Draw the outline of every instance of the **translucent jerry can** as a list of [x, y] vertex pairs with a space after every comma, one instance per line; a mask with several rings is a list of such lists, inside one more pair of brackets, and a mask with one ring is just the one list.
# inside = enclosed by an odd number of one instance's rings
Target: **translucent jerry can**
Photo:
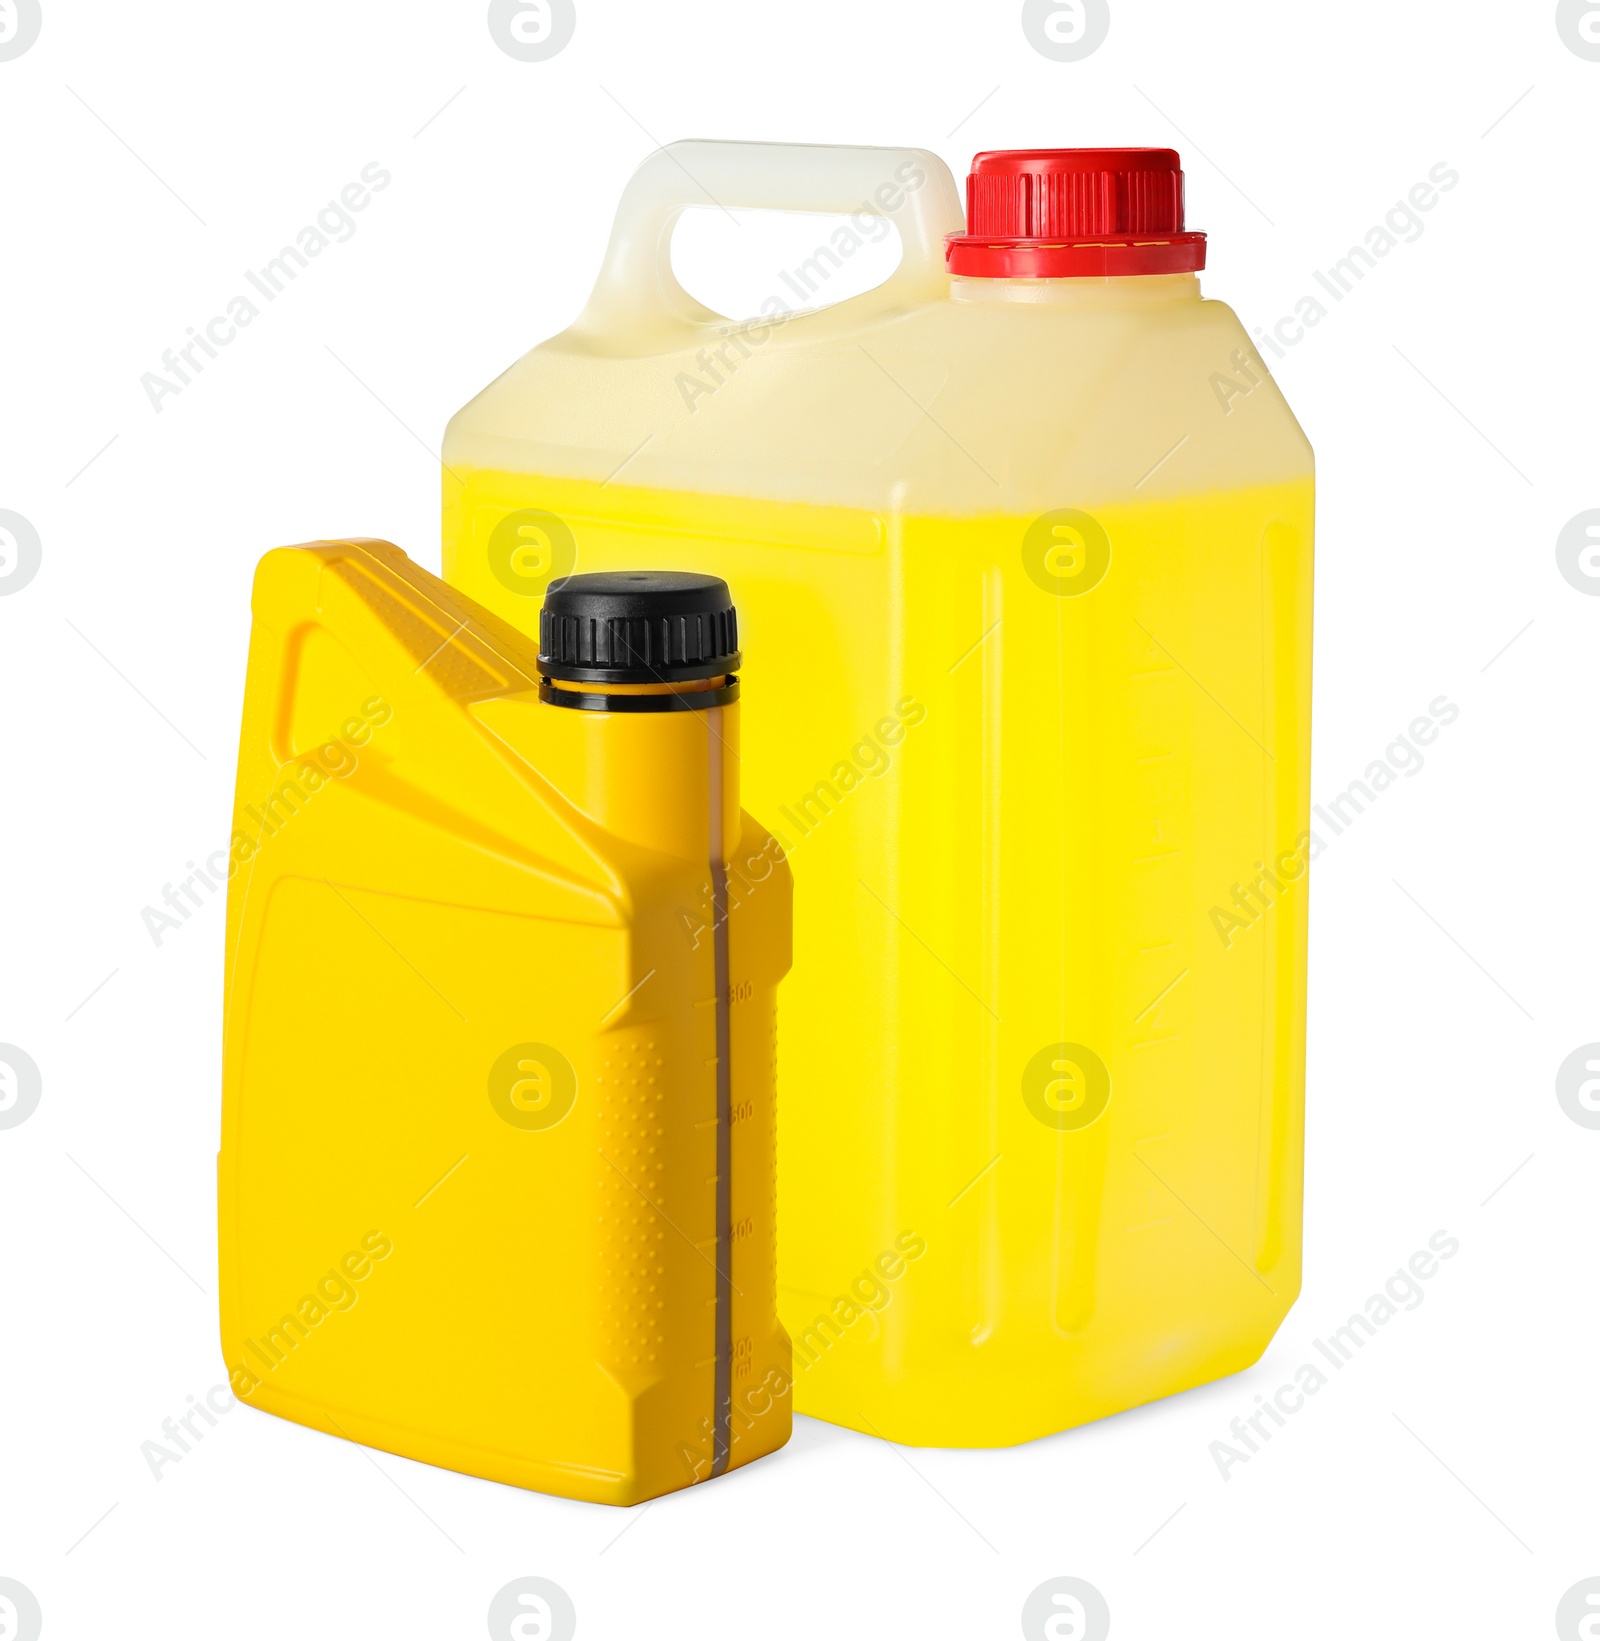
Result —
[[[1298, 1292], [1300, 1277], [1314, 464], [1307, 442], [1239, 319], [1199, 290], [1205, 236], [1186, 229], [1178, 155], [1160, 149], [980, 154], [974, 163], [966, 232], [950, 173], [930, 152], [690, 142], [654, 154], [628, 184], [590, 304], [570, 329], [534, 348], [453, 418], [445, 441], [444, 573], [449, 582], [528, 632], [552, 574], [689, 561], [729, 581], [763, 670], [748, 694], [743, 799], [786, 852], [795, 878], [794, 973], [785, 988], [780, 1069], [780, 1311], [794, 1341], [797, 1408], [899, 1442], [1013, 1444], [1241, 1369], [1259, 1357]], [[793, 310], [851, 250], [850, 230], [829, 236], [754, 319], [732, 322], [695, 303], [672, 275], [669, 238], [680, 213], [706, 204], [854, 214], [858, 244], [880, 215], [899, 228], [904, 257], [884, 285], [819, 311]]]
[[380, 542], [343, 540], [271, 552], [257, 574], [228, 902], [223, 1128], [218, 1180], [222, 1347], [236, 1394], [246, 1403], [341, 1437], [495, 1480], [598, 1502], [628, 1504], [711, 1478], [781, 1446], [790, 1433], [790, 1351], [775, 1310], [774, 991], [789, 962], [790, 885], [780, 848], [740, 810], [735, 618], [724, 584], [707, 575], [573, 577], [547, 600], [544, 650]]

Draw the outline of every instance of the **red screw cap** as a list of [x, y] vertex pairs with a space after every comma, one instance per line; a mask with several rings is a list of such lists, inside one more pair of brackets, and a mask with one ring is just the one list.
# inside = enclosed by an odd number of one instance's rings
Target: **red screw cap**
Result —
[[1170, 148], [993, 150], [976, 155], [967, 182], [967, 233], [947, 236], [946, 261], [951, 275], [988, 278], [1100, 277], [1194, 272], [1205, 266], [1205, 234], [1184, 229], [1184, 179], [1178, 154]]

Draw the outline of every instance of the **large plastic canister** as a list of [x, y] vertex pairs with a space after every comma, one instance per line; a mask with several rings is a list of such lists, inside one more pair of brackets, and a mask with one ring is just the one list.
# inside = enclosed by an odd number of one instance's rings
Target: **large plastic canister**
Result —
[[218, 1179], [222, 1344], [235, 1392], [247, 1404], [381, 1449], [505, 1482], [603, 1503], [630, 1504], [722, 1473], [783, 1445], [790, 1431], [790, 1350], [775, 1312], [774, 991], [789, 962], [790, 878], [777, 845], [739, 810], [737, 638], [727, 587], [713, 577], [646, 572], [573, 579], [547, 599], [544, 651], [380, 541], [339, 541], [271, 552], [256, 575], [228, 904], [223, 1127]]
[[[1239, 1370], [1261, 1355], [1300, 1284], [1313, 502], [1311, 449], [1244, 327], [1198, 287], [1205, 236], [1186, 228], [1179, 156], [1168, 150], [1048, 150], [978, 155], [964, 223], [949, 171], [927, 151], [686, 142], [656, 153], [627, 185], [591, 301], [571, 328], [534, 348], [453, 418], [444, 445], [444, 575], [453, 585], [530, 632], [551, 574], [687, 561], [730, 580], [764, 667], [746, 699], [745, 802], [782, 843], [796, 876], [795, 971], [785, 990], [780, 1078], [780, 1313], [794, 1339], [797, 1408], [902, 1442], [963, 1445], [1015, 1443]], [[726, 320], [690, 298], [671, 271], [670, 233], [685, 208], [710, 205], [853, 214], [782, 277], [754, 319]], [[882, 220], [900, 230], [903, 260], [879, 288], [817, 311], [801, 311]]]

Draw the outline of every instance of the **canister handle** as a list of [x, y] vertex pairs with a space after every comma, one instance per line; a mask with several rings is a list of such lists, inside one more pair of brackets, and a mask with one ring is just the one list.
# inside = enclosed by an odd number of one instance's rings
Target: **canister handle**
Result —
[[602, 268], [589, 302], [574, 328], [586, 341], [610, 352], [682, 345], [682, 328], [726, 324], [726, 317], [704, 307], [685, 291], [671, 271], [671, 233], [681, 213], [690, 207], [759, 208], [884, 217], [898, 229], [904, 247], [900, 265], [885, 283], [855, 300], [880, 308], [937, 299], [947, 292], [944, 237], [964, 228], [960, 201], [950, 169], [935, 154], [922, 149], [687, 140], [658, 149], [634, 173], [622, 195]]

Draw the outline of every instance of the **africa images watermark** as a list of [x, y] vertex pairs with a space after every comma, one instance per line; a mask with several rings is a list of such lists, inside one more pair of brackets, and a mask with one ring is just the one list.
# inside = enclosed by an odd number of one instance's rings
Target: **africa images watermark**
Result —
[[895, 751], [905, 739], [908, 731], [923, 723], [927, 715], [927, 708], [915, 696], [906, 696], [897, 703], [893, 716], [883, 716], [849, 750], [849, 756], [838, 760], [827, 777], [789, 804], [779, 805], [779, 814], [797, 830], [793, 843], [779, 831], [773, 828], [786, 852], [792, 852], [800, 840], [811, 835], [869, 778], [880, 778], [890, 772]]
[[1029, 44], [1042, 56], [1057, 62], [1077, 62], [1093, 54], [1107, 39], [1111, 21], [1109, 0], [1024, 0], [1021, 17], [1022, 31]]
[[[1385, 748], [1384, 756], [1369, 763], [1362, 778], [1353, 781], [1326, 805], [1313, 805], [1313, 814], [1339, 837], [1401, 776], [1411, 777], [1421, 772], [1425, 762], [1421, 748], [1432, 745], [1442, 728], [1457, 722], [1460, 709], [1442, 695], [1430, 702], [1427, 715], [1415, 717], [1403, 732]], [[1275, 905], [1274, 895], [1281, 897], [1305, 876], [1310, 864], [1330, 846], [1315, 830], [1302, 831], [1291, 849], [1280, 853], [1269, 868], [1262, 860], [1255, 863], [1256, 876], [1231, 885], [1231, 909], [1218, 905], [1211, 906], [1208, 917], [1224, 948], [1231, 949], [1235, 935], [1254, 927]]]
[[258, 270], [245, 270], [244, 277], [252, 290], [229, 299], [223, 313], [215, 315], [201, 327], [187, 327], [188, 341], [163, 353], [160, 371], [146, 371], [140, 381], [154, 412], [161, 414], [165, 398], [178, 396], [205, 370], [207, 360], [217, 360], [220, 350], [230, 345], [262, 313], [253, 297], [259, 296], [263, 305], [273, 303], [330, 245], [347, 243], [359, 227], [354, 214], [367, 209], [374, 195], [388, 188], [392, 174], [374, 160], [363, 167], [358, 179], [348, 184], [318, 212], [314, 221], [300, 230], [292, 244], [286, 244]]
[[914, 1231], [904, 1231], [896, 1239], [893, 1249], [881, 1253], [875, 1262], [854, 1279], [847, 1292], [839, 1295], [829, 1309], [819, 1313], [812, 1323], [793, 1340], [794, 1351], [807, 1371], [843, 1338], [845, 1331], [869, 1315], [879, 1316], [892, 1300], [893, 1290], [888, 1284], [902, 1279], [909, 1265], [927, 1254], [927, 1240]]
[[[1307, 293], [1296, 302], [1293, 313], [1282, 316], [1269, 330], [1255, 326], [1254, 335], [1280, 360], [1332, 311], [1321, 299], [1324, 294], [1335, 304], [1342, 303], [1386, 256], [1403, 244], [1414, 244], [1427, 229], [1422, 215], [1438, 207], [1442, 195], [1453, 191], [1459, 184], [1461, 175], [1443, 160], [1431, 168], [1426, 179], [1413, 186], [1357, 244], [1325, 270], [1312, 271], [1320, 293]], [[1248, 384], [1212, 377], [1212, 384], [1226, 411], [1233, 398], [1251, 391]]]
[[0, 1130], [19, 1126], [31, 1116], [38, 1106], [42, 1093], [42, 1078], [39, 1066], [29, 1054], [18, 1045], [0, 1042]]
[[204, 1440], [205, 1428], [216, 1428], [220, 1418], [248, 1399], [264, 1380], [244, 1353], [255, 1356], [266, 1374], [274, 1371], [333, 1314], [353, 1309], [359, 1298], [358, 1287], [393, 1250], [393, 1240], [380, 1231], [370, 1231], [362, 1238], [359, 1248], [350, 1251], [316, 1283], [313, 1290], [259, 1339], [247, 1338], [240, 1360], [229, 1369], [229, 1382], [215, 1384], [200, 1398], [189, 1394], [187, 1411], [163, 1421], [160, 1440], [146, 1440], [140, 1448], [155, 1481], [163, 1480], [163, 1467], [178, 1463]]
[[42, 560], [42, 547], [38, 532], [28, 520], [21, 515], [6, 509], [0, 509], [0, 597], [12, 595], [26, 587], [38, 573]]
[[[38, 0], [0, 0], [0, 62], [10, 61], [23, 55], [38, 39], [42, 26], [42, 10]], [[12, 1632], [0, 1629], [0, 1641], [11, 1641]]]
[[[193, 914], [230, 882], [239, 869], [249, 864], [267, 840], [282, 830], [330, 780], [348, 778], [359, 766], [356, 749], [369, 743], [374, 728], [385, 726], [393, 716], [392, 706], [377, 695], [362, 704], [361, 716], [345, 719], [339, 735], [290, 763], [300, 765], [295, 775], [283, 774], [274, 790], [259, 804], [245, 804], [243, 812], [259, 829], [254, 838], [243, 826], [236, 827], [228, 848], [214, 851], [201, 867], [191, 860], [186, 865], [188, 875], [178, 885], [164, 884], [162, 899], [166, 909], [145, 905], [140, 916], [155, 946], [160, 947], [167, 932], [181, 928]], [[206, 891], [203, 898], [196, 884]]]
[[926, 720], [926, 707], [913, 696], [902, 697], [894, 712], [879, 719], [830, 769], [829, 774], [791, 804], [779, 805], [779, 814], [796, 829], [793, 840], [775, 826], [759, 848], [734, 858], [728, 867], [724, 911], [718, 914], [712, 885], [708, 881], [701, 886], [699, 908], [679, 911], [679, 925], [695, 949], [703, 936], [714, 931], [718, 921], [739, 908], [741, 893], [747, 897], [771, 877], [777, 864], [790, 858], [799, 842], [813, 835], [866, 781], [887, 776], [894, 764], [894, 755], [910, 730]]
[[[897, 1236], [893, 1248], [883, 1252], [792, 1342], [798, 1371], [808, 1371], [844, 1338], [847, 1331], [868, 1316], [879, 1317], [893, 1299], [892, 1284], [903, 1278], [910, 1264], [927, 1254], [927, 1240], [914, 1231], [904, 1231]], [[735, 1446], [744, 1432], [788, 1398], [796, 1378], [771, 1368], [759, 1384], [736, 1392], [732, 1398], [729, 1427], [731, 1441]], [[714, 1430], [708, 1417], [700, 1425], [701, 1448], [680, 1442], [678, 1456], [696, 1481], [711, 1473]], [[742, 1376], [736, 1360], [735, 1378]]]
[[[927, 174], [915, 160], [905, 160], [869, 198], [864, 199], [827, 241], [794, 267], [778, 274], [788, 294], [773, 293], [764, 299], [757, 313], [766, 323], [748, 321], [721, 329], [724, 340], [718, 347], [701, 349], [695, 357], [696, 372], [679, 371], [674, 383], [690, 415], [696, 412], [699, 400], [715, 394], [757, 350], [767, 344], [788, 320], [811, 305], [821, 288], [842, 268], [846, 260], [870, 244], [879, 243], [894, 230], [886, 212], [897, 210], [906, 198], [927, 184]], [[790, 299], [791, 295], [802, 305], [798, 309]]]
[[491, 1641], [573, 1641], [577, 1626], [576, 1609], [566, 1590], [552, 1580], [538, 1576], [526, 1576], [514, 1580], [502, 1587], [491, 1600], [487, 1615], [487, 1626]]
[[177, 1463], [204, 1440], [206, 1428], [217, 1428], [221, 1417], [232, 1412], [240, 1403], [228, 1384], [220, 1382], [209, 1388], [203, 1399], [189, 1394], [187, 1411], [163, 1420], [160, 1440], [147, 1440], [141, 1444], [141, 1452], [155, 1480], [161, 1482], [163, 1466]]
[[487, 16], [489, 33], [496, 44], [508, 57], [524, 62], [544, 62], [559, 54], [572, 41], [578, 19], [574, 0], [490, 0]]
[[[1381, 1292], [1371, 1295], [1361, 1310], [1350, 1315], [1344, 1324], [1332, 1330], [1327, 1339], [1313, 1338], [1314, 1350], [1336, 1371], [1342, 1371], [1368, 1343], [1401, 1312], [1418, 1309], [1427, 1295], [1422, 1285], [1440, 1270], [1440, 1262], [1453, 1259], [1460, 1249], [1459, 1240], [1442, 1229], [1429, 1237], [1426, 1249], [1419, 1249], [1387, 1279]], [[1270, 1397], [1257, 1393], [1255, 1411], [1232, 1420], [1229, 1429], [1231, 1441], [1213, 1440], [1208, 1449], [1224, 1482], [1231, 1479], [1232, 1468], [1250, 1462], [1272, 1438], [1273, 1429], [1280, 1429], [1329, 1383], [1329, 1376], [1317, 1362], [1307, 1361], [1296, 1370], [1292, 1381], [1282, 1384]]]

